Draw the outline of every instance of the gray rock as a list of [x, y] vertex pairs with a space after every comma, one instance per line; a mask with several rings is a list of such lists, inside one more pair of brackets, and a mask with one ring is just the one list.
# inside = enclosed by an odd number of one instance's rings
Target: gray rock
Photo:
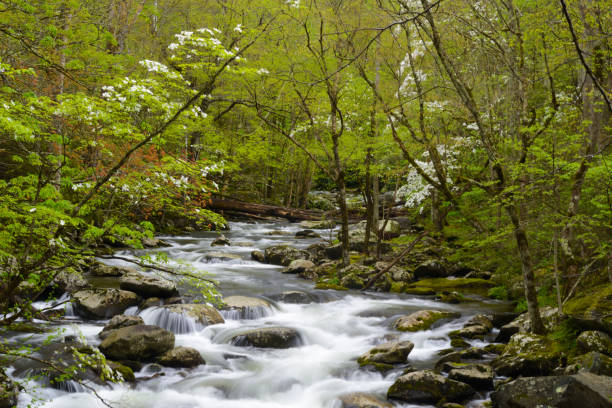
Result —
[[235, 260], [241, 260], [242, 258], [240, 255], [236, 254], [221, 252], [220, 252], [213, 251], [209, 252], [204, 255], [204, 259], [209, 262], [216, 261], [221, 261], [223, 262]]
[[310, 260], [310, 253], [306, 251], [302, 250], [286, 245], [277, 245], [270, 247], [266, 248], [264, 252], [266, 262], [276, 265], [288, 266], [292, 261], [299, 259], [303, 259]]
[[422, 310], [406, 316], [401, 317], [395, 322], [394, 326], [397, 330], [404, 331], [413, 331], [426, 330], [432, 327], [436, 323], [453, 319], [458, 318], [461, 314], [454, 312], [431, 310]]
[[191, 368], [205, 364], [205, 361], [201, 355], [196, 349], [189, 347], [184, 347], [180, 346], [168, 351], [157, 358], [157, 362], [162, 366], [180, 368]]
[[53, 281], [50, 286], [53, 293], [61, 294], [64, 293], [69, 293], [71, 294], [84, 289], [91, 288], [89, 282], [82, 276], [81, 272], [74, 270], [63, 270], [58, 273]]
[[570, 361], [570, 364], [566, 367], [565, 374], [569, 375], [578, 373], [580, 371], [584, 371], [599, 375], [603, 375], [612, 377], [612, 358], [604, 354], [597, 352], [589, 352], [589, 353], [576, 357]]
[[358, 358], [358, 362], [361, 366], [376, 363], [393, 365], [394, 364], [401, 364], [406, 363], [407, 357], [414, 347], [414, 343], [407, 341], [392, 341], [378, 345], [367, 352]]
[[251, 252], [251, 257], [252, 259], [262, 263], [266, 262], [265, 261], [265, 254], [261, 251], [256, 250]]
[[103, 340], [108, 336], [111, 331], [126, 327], [145, 324], [143, 320], [140, 316], [117, 315], [112, 318], [98, 335], [99, 338]]
[[308, 275], [315, 269], [316, 265], [312, 262], [308, 260], [302, 259], [298, 259], [291, 262], [283, 272], [283, 273], [292, 274]]
[[116, 277], [124, 275], [126, 273], [134, 271], [134, 269], [123, 267], [108, 265], [96, 261], [91, 265], [89, 269], [89, 273], [94, 276], [103, 277]]
[[497, 374], [510, 377], [523, 376], [537, 376], [550, 374], [554, 368], [558, 366], [563, 357], [550, 340], [545, 337], [532, 334], [522, 333], [516, 333], [510, 340], [503, 353], [491, 363]]
[[373, 395], [361, 393], [353, 393], [344, 395], [339, 398], [342, 404], [341, 408], [392, 408], [392, 406], [389, 402], [382, 401]]
[[393, 398], [412, 403], [436, 404], [443, 400], [448, 401], [459, 402], [472, 396], [476, 392], [472, 387], [464, 383], [449, 379], [441, 375], [429, 370], [417, 371], [400, 376], [389, 389], [387, 394], [388, 398]]
[[336, 224], [334, 220], [322, 220], [320, 221], [303, 221], [299, 224], [302, 228], [309, 229], [327, 229], [334, 228]]
[[444, 266], [441, 262], [436, 261], [432, 260], [427, 261], [423, 262], [416, 267], [413, 273], [416, 279], [431, 278], [436, 278], [445, 277], [449, 276], [449, 272]]
[[99, 347], [106, 357], [115, 360], [124, 360], [145, 361], [158, 356], [170, 350], [174, 347], [175, 337], [173, 333], [156, 326], [146, 325], [137, 325], [125, 327], [111, 331], [107, 337], [102, 341]]
[[325, 256], [330, 259], [333, 260], [341, 259], [342, 257], [342, 245], [340, 244], [336, 244], [325, 248]]
[[589, 373], [580, 373], [571, 376], [527, 377], [519, 378], [511, 382], [502, 385], [490, 396], [496, 408], [532, 408], [545, 407], [568, 408], [584, 407], [593, 408], [612, 408], [612, 377], [600, 376]]
[[482, 364], [471, 364], [461, 367], [454, 368], [449, 371], [448, 378], [465, 383], [476, 389], [493, 389], [493, 380], [494, 376], [493, 371], [490, 366]]
[[301, 230], [303, 231], [298, 231], [295, 235], [295, 237], [300, 239], [313, 238], [321, 238], [320, 234], [319, 234], [313, 230]]
[[601, 353], [609, 355], [612, 355], [612, 339], [609, 335], [604, 332], [600, 331], [584, 331], [577, 337], [576, 342], [579, 351], [583, 353], [587, 353], [592, 351]]
[[284, 349], [298, 346], [302, 344], [302, 340], [298, 331], [292, 328], [282, 327], [267, 327], [249, 330], [232, 337], [231, 343], [238, 346], [250, 346], [262, 348], [275, 348]]
[[313, 302], [312, 297], [308, 294], [304, 292], [298, 291], [286, 291], [275, 295], [271, 295], [270, 298], [276, 301], [285, 303], [296, 304], [308, 304]]
[[222, 233], [220, 236], [215, 239], [211, 242], [210, 246], [230, 246], [231, 244], [228, 238], [226, 238]]
[[146, 276], [136, 272], [130, 272], [120, 278], [120, 288], [124, 290], [129, 290], [145, 298], [155, 297], [162, 298], [168, 298], [178, 295], [178, 291], [174, 282], [161, 278], [153, 276]]
[[93, 289], [79, 291], [73, 294], [73, 298], [76, 312], [86, 317], [95, 319], [102, 318], [109, 318], [115, 315], [123, 313], [129, 307], [139, 305], [141, 298], [137, 294], [129, 291], [107, 288]]
[[262, 299], [252, 297], [240, 296], [230, 296], [222, 299], [225, 304], [224, 309], [235, 312], [235, 315], [230, 316], [226, 315], [227, 318], [242, 319], [257, 319], [268, 315], [271, 308], [270, 303]]

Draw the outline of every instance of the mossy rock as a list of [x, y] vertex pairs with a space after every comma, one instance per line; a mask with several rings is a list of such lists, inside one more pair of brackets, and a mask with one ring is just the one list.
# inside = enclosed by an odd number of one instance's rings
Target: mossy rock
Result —
[[511, 377], [524, 376], [536, 376], [549, 375], [558, 366], [563, 363], [564, 358], [563, 354], [559, 351], [558, 346], [555, 342], [543, 336], [539, 336], [534, 334], [518, 333], [512, 336], [502, 355], [493, 361], [493, 367], [498, 375]]
[[421, 403], [436, 404], [443, 401], [450, 401], [455, 402], [465, 400], [474, 394], [475, 390], [467, 384], [449, 379], [430, 370], [418, 371], [400, 376], [396, 381], [389, 389], [387, 394], [389, 398], [397, 399], [411, 403]]
[[114, 371], [120, 373], [124, 381], [129, 382], [135, 382], [136, 380], [133, 370], [129, 367], [118, 362], [112, 361], [107, 361], [108, 364]]
[[612, 359], [604, 354], [597, 352], [591, 352], [574, 358], [566, 369], [566, 374], [573, 374], [583, 370], [594, 374], [612, 377]]
[[397, 330], [404, 331], [411, 331], [411, 332], [430, 329], [437, 322], [458, 318], [461, 314], [454, 312], [431, 310], [423, 310], [401, 317], [395, 322], [394, 326]]
[[470, 344], [462, 338], [458, 337], [459, 338], [451, 338], [451, 347], [456, 348], [465, 348], [470, 347]]
[[586, 290], [579, 296], [571, 298], [564, 306], [564, 312], [571, 317], [573, 321], [585, 329], [590, 330], [601, 330], [612, 336], [612, 285], [604, 284]]
[[474, 278], [456, 278], [452, 279], [444, 278], [434, 278], [430, 279], [422, 279], [410, 285], [406, 290], [407, 294], [409, 290], [413, 289], [429, 290], [434, 292], [455, 291], [459, 293], [471, 293], [485, 296], [491, 287], [496, 285], [492, 282], [487, 280]]
[[407, 285], [406, 283], [402, 282], [393, 282], [391, 285], [390, 289], [389, 291], [393, 293], [403, 293]]
[[315, 285], [315, 289], [326, 290], [332, 290], [345, 291], [349, 289], [340, 285], [326, 282], [319, 282]]
[[427, 296], [431, 296], [436, 295], [436, 291], [430, 288], [418, 287], [414, 287], [409, 285], [405, 285], [403, 289], [403, 293], [414, 295]]

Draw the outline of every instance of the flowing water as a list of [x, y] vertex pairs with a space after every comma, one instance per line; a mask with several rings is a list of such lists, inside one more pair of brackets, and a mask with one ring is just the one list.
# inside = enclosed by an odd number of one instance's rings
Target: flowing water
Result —
[[[143, 379], [134, 386], [123, 384], [98, 389], [99, 395], [115, 407], [138, 408], [279, 408], [283, 407], [336, 408], [342, 406], [337, 397], [352, 392], [372, 393], [384, 398], [386, 391], [400, 373], [401, 369], [384, 374], [359, 369], [355, 359], [375, 345], [392, 339], [411, 340], [415, 345], [408, 362], [416, 368], [431, 368], [439, 356], [437, 351], [451, 347], [447, 332], [460, 328], [475, 313], [504, 308], [502, 304], [477, 302], [458, 305], [445, 304], [423, 297], [377, 293], [322, 291], [313, 289], [313, 283], [292, 275], [281, 274], [282, 268], [250, 260], [250, 252], [276, 244], [285, 243], [302, 248], [321, 240], [293, 238], [299, 227], [295, 224], [284, 223], [262, 224], [232, 223], [230, 232], [224, 234], [233, 242], [231, 247], [210, 247], [216, 233], [198, 233], [187, 236], [161, 237], [172, 246], [160, 249], [173, 260], [190, 262], [198, 270], [206, 271], [217, 281], [224, 296], [239, 295], [259, 297], [270, 301], [272, 308], [253, 310], [246, 315], [234, 312], [224, 312], [226, 323], [205, 327], [155, 308], [139, 311], [134, 308], [127, 313], [139, 314], [147, 324], [156, 324], [176, 332], [176, 345], [193, 347], [200, 351], [207, 364], [191, 370], [164, 368], [160, 374], [156, 365], [145, 366], [136, 376]], [[303, 346], [287, 349], [259, 349], [232, 345], [229, 340], [241, 331], [266, 326], [281, 326], [296, 328], [302, 336]], [[394, 320], [401, 315], [428, 308], [461, 311], [461, 318], [433, 329], [414, 333], [399, 333], [391, 328]], [[103, 405], [88, 392], [66, 392], [48, 388], [39, 388], [29, 394], [45, 400], [44, 407], [94, 407]], [[105, 322], [83, 322], [74, 317], [76, 323], [63, 325], [67, 334], [80, 333], [91, 344], [100, 344], [97, 335]], [[273, 302], [274, 296], [285, 291], [299, 291], [307, 293], [314, 302], [307, 304]], [[219, 257], [219, 252], [240, 256], [241, 258]], [[21, 398], [20, 406], [26, 407], [31, 398]], [[397, 407], [410, 407], [414, 405], [396, 403]], [[125, 251], [120, 254], [129, 257], [135, 254]], [[484, 345], [479, 341], [473, 341], [474, 346]]]

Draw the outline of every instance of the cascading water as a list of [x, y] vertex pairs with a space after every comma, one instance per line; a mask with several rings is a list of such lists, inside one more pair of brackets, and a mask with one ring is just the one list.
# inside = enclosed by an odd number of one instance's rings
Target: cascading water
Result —
[[[288, 223], [264, 224], [233, 223], [231, 231], [225, 234], [233, 243], [228, 247], [210, 247], [215, 233], [203, 233], [179, 237], [161, 237], [172, 245], [162, 249], [171, 259], [191, 262], [196, 269], [208, 272], [219, 284], [223, 296], [240, 295], [271, 299], [286, 291], [298, 291], [317, 301], [305, 304], [271, 302], [275, 307], [222, 311], [226, 323], [203, 327], [192, 320], [159, 307], [139, 311], [129, 310], [130, 315], [137, 313], [149, 324], [158, 325], [176, 333], [176, 346], [188, 346], [199, 350], [207, 363], [192, 370], [164, 368], [162, 375], [153, 375], [149, 365], [135, 375], [143, 380], [134, 387], [122, 384], [98, 389], [98, 394], [114, 407], [179, 408], [203, 407], [210, 408], [337, 408], [341, 406], [338, 397], [351, 392], [371, 393], [383, 397], [402, 369], [383, 374], [359, 369], [355, 359], [375, 345], [393, 339], [412, 341], [416, 345], [409, 356], [409, 363], [418, 368], [432, 367], [436, 360], [438, 351], [450, 347], [449, 332], [459, 328], [473, 315], [484, 310], [491, 311], [492, 305], [472, 304], [450, 305], [415, 296], [356, 292], [331, 292], [314, 290], [312, 282], [280, 273], [281, 267], [261, 264], [250, 260], [250, 252], [283, 242], [301, 248], [319, 241], [312, 239], [298, 240], [293, 237], [300, 227]], [[301, 346], [285, 349], [260, 349], [233, 345], [231, 339], [247, 330], [261, 327], [289, 327], [298, 331], [303, 342]], [[459, 319], [432, 329], [413, 333], [401, 333], [392, 329], [392, 322], [398, 317], [418, 310], [430, 308], [459, 311], [463, 314]], [[96, 398], [87, 392], [68, 392], [47, 388], [36, 390], [36, 397], [50, 400], [43, 406], [57, 408], [103, 406]], [[89, 322], [78, 325], [86, 339], [95, 346], [100, 341], [96, 336], [104, 322], [94, 323]], [[20, 401], [20, 406], [28, 406], [27, 398]], [[396, 403], [396, 407], [412, 407], [406, 404]], [[122, 256], [134, 256], [125, 251]], [[214, 258], [206, 255], [215, 251]]]

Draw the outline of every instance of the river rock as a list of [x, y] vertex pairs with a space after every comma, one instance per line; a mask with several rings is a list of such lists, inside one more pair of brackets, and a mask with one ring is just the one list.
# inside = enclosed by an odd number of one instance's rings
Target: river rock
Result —
[[584, 331], [577, 337], [576, 342], [578, 350], [583, 353], [587, 353], [592, 351], [597, 352], [604, 353], [602, 354], [612, 355], [612, 338], [607, 334], [601, 331]]
[[172, 313], [174, 313], [187, 316], [194, 319], [198, 323], [205, 326], [224, 323], [224, 319], [218, 311], [214, 307], [202, 304], [174, 304], [172, 305], [166, 305], [162, 307]]
[[136, 325], [121, 328], [113, 331], [103, 340], [99, 347], [106, 357], [115, 360], [126, 360], [145, 361], [158, 356], [170, 350], [174, 347], [175, 337], [173, 333], [157, 326], [145, 325]]
[[89, 282], [85, 279], [79, 271], [72, 269], [68, 270], [63, 270], [59, 272], [49, 286], [50, 292], [59, 295], [66, 293], [71, 294], [81, 290], [90, 288], [91, 286]]
[[534, 334], [520, 333], [513, 335], [501, 356], [492, 361], [492, 365], [496, 373], [499, 375], [511, 377], [524, 376], [538, 376], [550, 374], [554, 368], [558, 366], [562, 359], [562, 355], [557, 350], [550, 340], [543, 336], [539, 336]]
[[242, 258], [240, 255], [236, 254], [221, 252], [220, 252], [213, 251], [209, 252], [204, 255], [204, 259], [209, 262], [225, 262], [235, 260], [241, 260]]
[[222, 234], [220, 236], [215, 239], [211, 242], [210, 246], [230, 246], [231, 244], [229, 239], [227, 238]]
[[376, 367], [380, 365], [390, 365], [406, 363], [407, 357], [414, 347], [414, 343], [407, 341], [392, 341], [378, 345], [367, 352], [358, 358], [358, 362], [361, 366], [372, 365]]
[[603, 375], [612, 377], [612, 358], [604, 354], [597, 352], [590, 352], [586, 354], [578, 356], [571, 360], [565, 370], [565, 374], [569, 375], [578, 373], [580, 371], [584, 371], [599, 375]]
[[305, 230], [299, 231], [295, 234], [295, 238], [301, 239], [314, 238], [321, 238], [320, 234], [319, 234], [313, 230], [309, 229]]
[[104, 264], [96, 261], [91, 265], [89, 269], [89, 273], [94, 276], [103, 277], [118, 277], [123, 275], [126, 273], [134, 271], [134, 269]]
[[334, 220], [321, 220], [319, 221], [303, 221], [299, 223], [300, 227], [307, 229], [327, 229], [334, 228], [336, 224]]
[[448, 378], [465, 383], [476, 389], [493, 389], [493, 380], [494, 376], [493, 371], [490, 366], [482, 364], [470, 364], [455, 368], [454, 368], [449, 371]]
[[162, 365], [167, 367], [184, 368], [191, 368], [205, 364], [205, 361], [198, 350], [190, 347], [184, 347], [180, 346], [166, 352], [158, 357], [157, 358], [157, 362]]
[[262, 348], [273, 348], [284, 349], [298, 346], [302, 344], [302, 340], [298, 331], [292, 328], [282, 327], [265, 327], [246, 331], [232, 337], [231, 343], [237, 346], [250, 346]]
[[293, 261], [299, 259], [310, 260], [310, 253], [306, 251], [302, 250], [286, 245], [278, 245], [270, 247], [266, 248], [264, 252], [266, 262], [276, 265], [288, 266]]
[[139, 305], [141, 298], [137, 294], [129, 291], [109, 288], [102, 288], [100, 289], [92, 289], [79, 291], [73, 294], [74, 305], [77, 312], [86, 317], [95, 319], [102, 318], [108, 318], [124, 312], [129, 307]]
[[449, 320], [457, 318], [461, 315], [455, 312], [432, 310], [423, 310], [401, 317], [395, 322], [394, 326], [397, 330], [404, 331], [413, 331], [426, 330], [432, 327], [436, 323], [443, 320]]
[[146, 276], [136, 272], [130, 272], [120, 278], [120, 288], [124, 290], [129, 290], [145, 298], [155, 297], [164, 298], [174, 297], [178, 295], [178, 291], [174, 282], [161, 278], [153, 276]]
[[265, 256], [264, 252], [257, 250], [255, 250], [251, 252], [251, 258], [256, 261], [263, 263], [265, 262]]
[[112, 318], [98, 335], [99, 338], [103, 340], [108, 336], [111, 331], [126, 327], [145, 324], [144, 320], [139, 316], [121, 315], [117, 315]]
[[307, 275], [313, 272], [316, 266], [313, 262], [303, 259], [298, 259], [291, 262], [282, 272], [288, 274], [298, 274], [303, 275], [301, 274]]
[[464, 326], [462, 329], [456, 330], [448, 334], [452, 338], [461, 337], [471, 339], [482, 339], [493, 329], [493, 325], [490, 319], [484, 315], [480, 314], [470, 319]]
[[576, 375], [568, 376], [530, 377], [519, 378], [511, 382], [501, 385], [491, 396], [494, 406], [500, 408], [532, 408], [545, 407], [568, 408], [584, 407], [595, 408], [612, 408], [612, 378], [582, 372]]
[[392, 406], [389, 402], [382, 401], [376, 397], [370, 394], [360, 393], [352, 393], [344, 395], [339, 398], [342, 404], [340, 408], [392, 408]]
[[457, 402], [463, 401], [473, 395], [475, 391], [472, 387], [464, 383], [449, 379], [430, 370], [418, 371], [400, 376], [389, 389], [387, 394], [388, 398], [393, 398], [412, 403], [436, 404], [442, 400]]
[[287, 291], [279, 294], [271, 295], [270, 298], [276, 301], [285, 303], [296, 304], [308, 304], [313, 302], [313, 298], [308, 294], [304, 292], [300, 291]]

